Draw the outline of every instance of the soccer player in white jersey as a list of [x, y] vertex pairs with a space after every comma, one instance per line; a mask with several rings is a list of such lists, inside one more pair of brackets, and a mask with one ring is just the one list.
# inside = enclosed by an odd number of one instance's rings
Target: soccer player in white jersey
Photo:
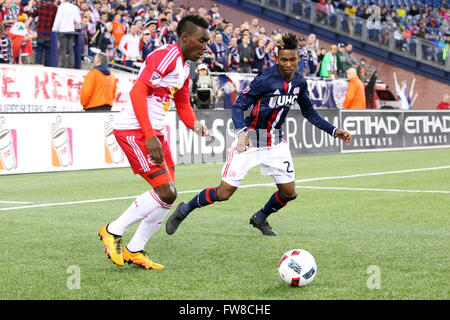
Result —
[[[250, 218], [250, 224], [261, 231], [263, 235], [274, 236], [278, 235], [267, 222], [268, 217], [282, 208], [289, 202], [294, 200], [297, 196], [295, 185], [295, 172], [288, 143], [283, 138], [282, 126], [292, 105], [298, 102], [303, 116], [315, 126], [332, 136], [341, 139], [349, 146], [351, 139], [351, 134], [341, 129], [336, 128], [316, 112], [309, 98], [306, 80], [298, 71], [298, 65], [299, 55], [296, 35], [292, 33], [284, 33], [277, 38], [278, 56], [278, 63], [259, 74], [237, 99], [232, 108], [232, 117], [238, 136], [232, 145], [226, 162], [222, 170], [222, 179], [219, 186], [204, 189], [187, 203], [181, 203], [166, 222], [166, 232], [171, 235], [176, 231], [180, 223], [195, 209], [209, 205], [215, 202], [228, 200], [238, 188], [240, 184], [251, 168], [259, 165], [264, 174], [272, 177], [277, 186], [277, 191], [271, 196], [266, 204]], [[250, 109], [250, 114], [245, 117], [244, 112]]]
[[[126, 262], [135, 264], [148, 269], [163, 269], [164, 266], [150, 260], [144, 250], [145, 245], [161, 224], [176, 198], [174, 164], [168, 143], [165, 139], [163, 131], [163, 123], [171, 102], [174, 101], [177, 113], [186, 126], [201, 136], [210, 135], [207, 129], [198, 122], [190, 103], [189, 82], [190, 67], [185, 60], [197, 61], [203, 56], [209, 38], [208, 21], [197, 15], [188, 15], [179, 22], [177, 32], [179, 41], [175, 44], [161, 46], [147, 57], [140, 71], [138, 78], [130, 92], [130, 104], [122, 109], [114, 124], [114, 135], [128, 159], [134, 174], [140, 174], [153, 188], [138, 196], [124, 213], [115, 220], [99, 229], [99, 235], [105, 247], [108, 257], [117, 265], [122, 266]], [[141, 223], [126, 248], [122, 249], [122, 236], [128, 227], [139, 222]]]

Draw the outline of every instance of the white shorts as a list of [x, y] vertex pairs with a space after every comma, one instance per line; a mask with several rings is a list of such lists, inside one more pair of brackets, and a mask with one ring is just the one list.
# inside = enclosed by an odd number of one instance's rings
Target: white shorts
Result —
[[261, 170], [261, 174], [267, 176], [271, 176], [276, 184], [282, 184], [295, 181], [295, 171], [288, 143], [285, 141], [271, 147], [257, 148], [251, 148], [244, 152], [238, 153], [237, 148], [237, 138], [233, 143], [226, 162], [223, 167], [222, 172], [222, 180], [227, 183], [235, 187], [238, 187], [251, 168], [255, 166], [259, 165]]

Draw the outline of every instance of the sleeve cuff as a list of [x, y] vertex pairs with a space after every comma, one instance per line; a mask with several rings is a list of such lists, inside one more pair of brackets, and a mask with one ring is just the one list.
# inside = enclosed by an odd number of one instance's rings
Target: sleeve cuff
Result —
[[244, 131], [247, 131], [248, 129], [249, 128], [245, 127], [240, 129], [237, 131], [237, 134], [239, 134]]

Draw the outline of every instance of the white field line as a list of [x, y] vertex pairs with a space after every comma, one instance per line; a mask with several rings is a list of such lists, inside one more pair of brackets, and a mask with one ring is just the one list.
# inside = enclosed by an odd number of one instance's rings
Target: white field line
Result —
[[450, 191], [428, 190], [416, 190], [394, 189], [388, 189], [360, 188], [356, 188], [334, 187], [324, 187], [304, 186], [296, 186], [296, 188], [311, 189], [318, 189], [333, 190], [337, 190], [358, 191], [370, 191], [389, 192], [393, 192], [414, 193], [435, 193], [450, 194]]
[[[369, 173], [358, 174], [343, 176], [336, 176], [315, 178], [303, 179], [294, 181], [297, 183], [327, 180], [352, 178], [393, 174], [417, 172], [434, 170], [449, 169], [450, 166], [439, 166], [441, 167], [424, 168], [392, 171]], [[47, 207], [68, 205], [90, 203], [103, 202], [128, 199], [134, 199], [138, 196], [126, 196], [124, 197], [119, 197], [99, 199], [75, 201], [67, 202], [49, 203], [30, 205], [12, 207], [4, 208], [0, 208], [0, 211], [5, 211], [23, 209], [43, 207]], [[374, 191], [397, 192], [422, 193], [439, 193], [448, 194], [450, 191], [419, 190], [381, 189], [359, 188], [324, 187], [296, 186], [298, 188], [323, 189], [345, 190], [360, 191]], [[273, 187], [275, 183], [266, 183], [262, 184], [257, 184], [243, 185], [238, 188], [268, 187]], [[199, 193], [202, 189], [198, 190], [193, 190], [179, 191], [178, 194]]]
[[31, 202], [14, 201], [1, 201], [0, 199], [0, 203], [9, 204], [30, 204]]

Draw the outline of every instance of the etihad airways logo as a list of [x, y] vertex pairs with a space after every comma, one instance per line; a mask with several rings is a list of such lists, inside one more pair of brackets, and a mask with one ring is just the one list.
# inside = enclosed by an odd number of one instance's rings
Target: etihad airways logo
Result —
[[397, 117], [393, 116], [388, 116], [384, 117], [378, 116], [349, 116], [344, 119], [343, 128], [352, 134], [360, 135], [385, 134], [393, 135], [399, 133], [401, 125], [400, 121]]
[[412, 134], [423, 133], [450, 133], [450, 116], [433, 116], [421, 115], [419, 116], [407, 116], [404, 121], [405, 125], [405, 129], [406, 133]]

